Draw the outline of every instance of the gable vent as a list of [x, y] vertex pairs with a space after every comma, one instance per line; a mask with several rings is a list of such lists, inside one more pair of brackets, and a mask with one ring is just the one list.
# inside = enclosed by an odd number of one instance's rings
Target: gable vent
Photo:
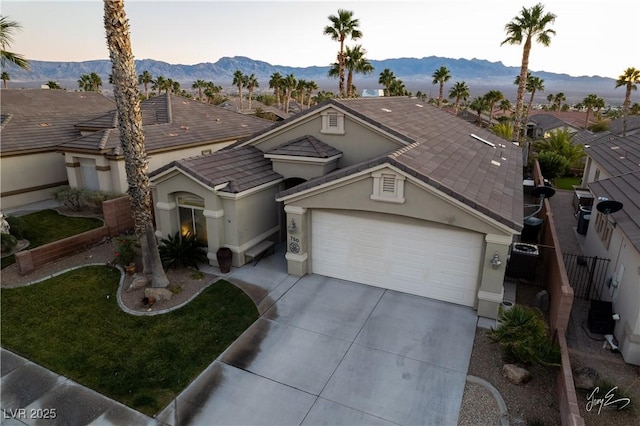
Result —
[[338, 118], [337, 114], [328, 114], [329, 126], [330, 127], [338, 127]]
[[387, 175], [383, 174], [381, 184], [382, 182], [382, 191], [383, 193], [387, 193], [394, 194], [396, 189], [396, 180], [394, 175]]

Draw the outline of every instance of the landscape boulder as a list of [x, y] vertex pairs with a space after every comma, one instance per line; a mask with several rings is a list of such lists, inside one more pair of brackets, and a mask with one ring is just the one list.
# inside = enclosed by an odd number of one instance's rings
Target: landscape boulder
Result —
[[146, 287], [149, 283], [148, 277], [144, 276], [138, 276], [133, 279], [131, 283], [127, 289], [128, 292], [134, 291], [138, 289]]
[[574, 380], [574, 384], [576, 389], [587, 390], [591, 390], [595, 387], [599, 377], [599, 373], [595, 369], [588, 367], [580, 367], [573, 371]]
[[173, 293], [167, 289], [163, 288], [145, 288], [145, 297], [158, 301], [171, 300]]
[[521, 384], [525, 384], [530, 381], [531, 375], [529, 371], [523, 368], [517, 366], [513, 364], [504, 364], [502, 372], [503, 376], [513, 383], [518, 385]]

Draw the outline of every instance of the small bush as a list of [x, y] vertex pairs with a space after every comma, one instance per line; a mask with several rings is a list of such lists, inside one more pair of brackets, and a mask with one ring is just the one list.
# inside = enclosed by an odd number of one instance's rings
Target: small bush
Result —
[[548, 179], [554, 179], [562, 176], [569, 170], [569, 161], [561, 155], [553, 152], [541, 152], [538, 156], [538, 161], [540, 165], [543, 176]]
[[493, 341], [499, 343], [503, 350], [504, 356], [508, 361], [521, 363], [526, 365], [535, 364], [546, 366], [560, 366], [560, 351], [559, 346], [553, 343], [550, 339], [544, 318], [540, 310], [521, 305], [515, 305], [511, 310], [500, 310], [498, 322], [499, 326], [489, 332], [489, 338]]
[[166, 239], [161, 240], [159, 248], [159, 252], [163, 265], [166, 270], [174, 268], [187, 267], [192, 267], [198, 269], [198, 263], [207, 263], [208, 259], [204, 244], [196, 239], [195, 235], [189, 234], [182, 236], [177, 231], [173, 236], [169, 235]]
[[87, 190], [66, 186], [58, 189], [53, 192], [54, 198], [62, 203], [64, 206], [77, 211], [87, 208], [91, 209], [96, 212], [101, 213], [102, 211], [102, 202], [111, 199], [117, 198], [121, 195], [112, 192]]
[[13, 235], [5, 233], [1, 233], [0, 236], [1, 240], [0, 246], [1, 244], [1, 252], [3, 253], [7, 253], [11, 251], [17, 244], [17, 240]]
[[23, 239], [27, 228], [26, 222], [22, 218], [15, 216], [8, 216], [5, 218], [8, 223], [10, 227], [10, 234], [14, 236], [17, 240]]
[[117, 237], [116, 244], [116, 249], [114, 263], [122, 265], [127, 265], [135, 261], [137, 254], [138, 241], [133, 237]]

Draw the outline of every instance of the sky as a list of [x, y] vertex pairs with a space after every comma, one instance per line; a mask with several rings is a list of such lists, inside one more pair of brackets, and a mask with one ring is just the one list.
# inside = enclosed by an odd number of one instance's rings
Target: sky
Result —
[[[300, 67], [330, 65], [335, 59], [339, 44], [323, 34], [329, 16], [341, 9], [352, 10], [364, 37], [348, 45], [361, 44], [370, 60], [434, 56], [499, 61], [508, 66], [521, 66], [522, 46], [500, 44], [507, 37], [504, 28], [522, 9], [536, 4], [537, 0], [480, 0], [346, 1], [342, 2], [301, 0], [295, 1], [203, 1], [125, 0], [125, 8], [131, 27], [132, 48], [136, 59], [152, 59], [186, 65], [215, 61], [225, 56], [243, 56], [277, 65]], [[557, 32], [548, 48], [534, 43], [530, 57], [529, 70], [616, 78], [628, 67], [640, 68], [640, 33], [637, 26], [640, 13], [640, 0], [542, 0], [545, 10], [558, 16], [552, 27]], [[16, 33], [10, 50], [33, 60], [75, 62], [108, 58], [103, 22], [102, 0], [55, 1], [1, 0], [0, 13], [21, 24], [22, 30]]]

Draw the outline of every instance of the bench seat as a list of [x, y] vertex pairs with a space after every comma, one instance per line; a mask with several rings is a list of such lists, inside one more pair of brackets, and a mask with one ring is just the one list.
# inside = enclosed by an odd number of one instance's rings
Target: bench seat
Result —
[[255, 266], [260, 259], [269, 251], [273, 249], [274, 245], [274, 241], [265, 240], [252, 247], [245, 252], [245, 257], [252, 261]]

